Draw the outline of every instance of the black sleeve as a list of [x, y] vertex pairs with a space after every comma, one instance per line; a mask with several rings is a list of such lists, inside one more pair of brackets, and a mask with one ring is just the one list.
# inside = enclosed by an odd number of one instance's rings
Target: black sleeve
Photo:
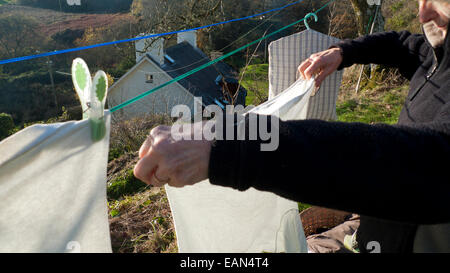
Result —
[[[212, 184], [231, 187], [243, 191], [251, 187], [264, 191], [269, 191], [292, 200], [318, 206], [342, 210], [383, 219], [420, 224], [429, 224], [450, 222], [450, 183], [448, 171], [450, 159], [450, 122], [413, 125], [416, 127], [381, 125], [370, 125], [359, 123], [328, 122], [316, 120], [304, 120], [302, 121], [279, 121], [279, 146], [275, 151], [267, 152], [261, 151], [261, 140], [215, 140], [211, 152], [209, 170], [209, 177]], [[246, 129], [250, 121], [246, 118]]]
[[347, 39], [331, 47], [338, 47], [342, 50], [343, 58], [343, 62], [338, 69], [350, 66], [354, 64], [380, 64], [398, 68], [403, 76], [409, 79], [412, 77], [426, 57], [430, 53], [431, 47], [427, 44], [423, 35], [416, 34], [412, 34], [406, 31], [401, 32], [390, 32], [378, 33], [361, 37], [353, 40]]

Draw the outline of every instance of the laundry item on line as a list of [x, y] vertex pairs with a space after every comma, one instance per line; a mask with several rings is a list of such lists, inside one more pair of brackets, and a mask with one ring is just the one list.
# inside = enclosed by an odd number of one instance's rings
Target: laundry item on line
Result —
[[[262, 192], [252, 188], [244, 192], [229, 188], [213, 185], [206, 180], [194, 185], [181, 188], [166, 186], [166, 190], [174, 219], [178, 243], [179, 252], [228, 252], [237, 253], [248, 252], [252, 253], [271, 252], [292, 252], [296, 253], [308, 251], [298, 209], [298, 204], [269, 192]], [[291, 119], [295, 117], [305, 117], [309, 97], [314, 89], [314, 80], [307, 81], [299, 80], [284, 92], [267, 102], [251, 110], [252, 113], [271, 115], [276, 115], [283, 119]]]
[[19, 132], [0, 142], [0, 252], [48, 252], [52, 253], [73, 252], [96, 252], [105, 253], [112, 252], [111, 246], [106, 195], [106, 176], [109, 146], [110, 114], [105, 110], [106, 135], [101, 141], [92, 142], [90, 121], [86, 120], [44, 125], [34, 125]]
[[[301, 63], [315, 53], [325, 50], [340, 41], [339, 39], [329, 36], [313, 30], [307, 30], [282, 38], [273, 42], [269, 46], [269, 99], [273, 98], [294, 83], [299, 76], [298, 67]], [[336, 71], [327, 77], [322, 83], [319, 89], [315, 95], [311, 97], [306, 118], [310, 119], [334, 120], [337, 118], [336, 111], [336, 103], [342, 78], [343, 71]]]

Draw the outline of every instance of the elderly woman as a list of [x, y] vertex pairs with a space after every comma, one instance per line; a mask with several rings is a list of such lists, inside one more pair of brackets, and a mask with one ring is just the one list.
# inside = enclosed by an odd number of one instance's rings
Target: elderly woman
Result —
[[362, 215], [356, 237], [357, 244], [362, 253], [370, 242], [375, 241], [380, 244], [381, 252], [450, 252], [450, 225], [443, 225], [450, 222], [450, 184], [446, 170], [450, 162], [450, 39], [448, 33], [450, 17], [450, 0], [419, 0], [419, 16], [425, 35], [415, 35], [405, 31], [380, 33], [342, 42], [325, 51], [313, 55], [299, 66], [300, 73], [307, 79], [315, 74], [318, 87], [331, 72], [357, 63], [362, 64], [374, 63], [397, 67], [403, 76], [410, 80], [410, 91], [396, 125], [329, 122], [315, 120], [293, 121], [279, 121], [279, 148], [270, 152], [262, 152], [259, 145], [264, 140], [193, 140], [174, 138], [169, 127], [158, 127], [152, 130], [149, 137], [141, 147], [140, 159], [135, 168], [135, 176], [147, 183], [159, 186], [166, 184], [177, 187], [194, 184], [207, 178], [213, 184], [245, 190], [251, 187], [264, 191], [270, 191], [286, 198], [319, 206], [354, 212]]

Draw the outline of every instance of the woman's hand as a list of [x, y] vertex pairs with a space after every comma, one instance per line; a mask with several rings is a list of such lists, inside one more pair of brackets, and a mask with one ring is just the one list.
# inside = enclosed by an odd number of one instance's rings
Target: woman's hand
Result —
[[320, 87], [321, 84], [326, 77], [336, 71], [342, 62], [343, 58], [342, 57], [340, 48], [332, 48], [330, 49], [316, 53], [312, 55], [302, 63], [299, 65], [298, 69], [301, 74], [303, 78], [309, 80], [314, 74], [315, 78], [315, 83], [316, 87]]
[[212, 142], [204, 139], [200, 140], [194, 140], [194, 130], [203, 130], [202, 126], [196, 126], [194, 124], [189, 132], [174, 132], [170, 126], [159, 126], [151, 130], [147, 139], [140, 148], [139, 155], [139, 160], [134, 169], [134, 175], [143, 182], [159, 187], [168, 184], [175, 187], [182, 187], [188, 185], [192, 185], [208, 178], [208, 171], [210, 154]]

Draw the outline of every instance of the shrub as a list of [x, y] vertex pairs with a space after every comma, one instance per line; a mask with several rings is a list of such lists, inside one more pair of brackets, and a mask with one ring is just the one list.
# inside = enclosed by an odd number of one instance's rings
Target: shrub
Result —
[[418, 1], [400, 0], [385, 0], [383, 6], [383, 12], [386, 18], [386, 22], [385, 29], [388, 31], [392, 30], [397, 31], [407, 30], [414, 33], [422, 33], [421, 24], [417, 18], [418, 6]]
[[112, 199], [116, 200], [126, 195], [130, 195], [139, 192], [147, 185], [136, 178], [135, 177], [132, 169], [126, 171], [120, 176], [112, 181], [108, 183], [107, 192], [108, 199]]
[[0, 113], [0, 140], [1, 140], [9, 136], [12, 132], [15, 126], [12, 118], [11, 115], [4, 113]]
[[136, 117], [129, 120], [115, 121], [113, 120], [111, 131], [110, 149], [111, 155], [110, 160], [117, 158], [121, 155], [128, 152], [137, 152], [144, 141], [145, 141], [151, 129], [159, 125], [171, 125], [171, 118], [167, 115], [152, 114], [141, 117]]

